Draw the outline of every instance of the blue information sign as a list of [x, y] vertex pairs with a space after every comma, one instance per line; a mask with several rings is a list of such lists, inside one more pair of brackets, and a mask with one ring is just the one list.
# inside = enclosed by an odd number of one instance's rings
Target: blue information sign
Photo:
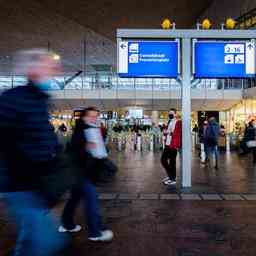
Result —
[[121, 41], [118, 46], [119, 48], [118, 63], [118, 72], [120, 77], [149, 77], [172, 78], [177, 78], [179, 71], [179, 43], [176, 41]]
[[254, 77], [256, 72], [255, 71], [255, 42], [215, 42], [199, 41], [194, 43], [194, 74], [196, 78], [239, 78]]

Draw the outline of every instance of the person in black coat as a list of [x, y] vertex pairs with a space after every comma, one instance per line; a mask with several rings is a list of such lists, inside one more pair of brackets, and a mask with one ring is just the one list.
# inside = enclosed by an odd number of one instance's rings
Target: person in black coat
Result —
[[201, 163], [205, 163], [206, 159], [206, 150], [204, 142], [205, 143], [204, 139], [205, 141], [205, 135], [208, 124], [208, 121], [204, 121], [204, 122], [200, 127], [198, 131], [199, 140], [200, 144], [200, 147], [199, 156], [201, 160]]
[[65, 133], [67, 132], [67, 128], [65, 124], [63, 123], [58, 127], [60, 128], [58, 128], [60, 132]]
[[218, 149], [218, 142], [220, 131], [219, 126], [214, 117], [210, 117], [208, 123], [205, 133], [204, 140], [204, 144], [207, 156], [206, 157], [208, 161], [215, 159], [214, 167], [216, 169], [218, 169], [218, 158], [219, 154]]
[[78, 232], [83, 228], [79, 225], [76, 225], [74, 219], [75, 212], [81, 200], [83, 201], [85, 209], [85, 215], [87, 220], [89, 240], [95, 242], [102, 242], [111, 241], [113, 238], [113, 234], [111, 230], [107, 230], [102, 221], [99, 204], [98, 195], [96, 190], [95, 183], [103, 167], [100, 163], [107, 158], [107, 153], [101, 131], [97, 124], [98, 111], [94, 108], [88, 108], [81, 112], [81, 117], [77, 120], [73, 135], [72, 135], [70, 151], [77, 169], [78, 180], [71, 190], [71, 194], [65, 206], [62, 216], [62, 224], [59, 228], [59, 232], [69, 232], [71, 233]]
[[[246, 144], [247, 143], [252, 141], [256, 141], [256, 134], [255, 121], [253, 120], [251, 120], [245, 130], [244, 140]], [[255, 165], [256, 161], [256, 147], [252, 146], [254, 147], [250, 147], [251, 153], [252, 151], [253, 158], [253, 162]]]
[[46, 192], [47, 184], [44, 187], [42, 181], [45, 177], [54, 173], [56, 168], [56, 158], [58, 151], [58, 142], [52, 126], [49, 121], [48, 104], [49, 97], [47, 93], [49, 86], [49, 79], [60, 69], [59, 64], [54, 61], [52, 56], [47, 50], [28, 50], [18, 54], [15, 63], [18, 70], [27, 75], [28, 81], [27, 85], [14, 88], [3, 93], [0, 97], [0, 144], [1, 162], [2, 169], [0, 175], [0, 179], [4, 176], [5, 183], [0, 187], [1, 191], [7, 192], [4, 199], [10, 212], [15, 219], [17, 226], [18, 237], [16, 241], [16, 246], [14, 250], [14, 255], [24, 255], [28, 256], [41, 255], [53, 255], [65, 246], [65, 238], [55, 233], [55, 227], [56, 224], [50, 214], [48, 205], [49, 199]]

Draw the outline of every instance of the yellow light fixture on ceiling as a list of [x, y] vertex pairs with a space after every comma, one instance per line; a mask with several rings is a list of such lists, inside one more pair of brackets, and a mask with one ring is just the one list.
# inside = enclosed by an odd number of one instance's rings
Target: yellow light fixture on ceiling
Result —
[[202, 23], [202, 28], [208, 30], [206, 29], [210, 29], [212, 25], [210, 20], [207, 18], [208, 19], [204, 19]]
[[164, 19], [161, 25], [163, 29], [170, 29], [172, 26], [172, 22], [167, 18], [165, 19]]
[[232, 18], [228, 18], [225, 23], [226, 30], [227, 29], [234, 29], [235, 25], [236, 25], [236, 21], [233, 19]]

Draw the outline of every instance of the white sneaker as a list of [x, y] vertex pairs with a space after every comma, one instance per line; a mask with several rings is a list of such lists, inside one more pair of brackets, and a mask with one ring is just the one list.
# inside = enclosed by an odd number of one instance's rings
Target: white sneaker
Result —
[[169, 185], [176, 185], [177, 181], [176, 183], [176, 180], [171, 180], [171, 184]]
[[61, 226], [59, 227], [58, 232], [63, 233], [69, 232], [72, 233], [76, 233], [82, 230], [82, 226], [78, 225], [76, 225], [74, 229], [69, 229], [71, 230], [64, 228], [66, 227]]
[[95, 242], [109, 242], [113, 240], [114, 235], [112, 231], [110, 230], [106, 230], [101, 232], [101, 236], [97, 237], [89, 237], [88, 240]]
[[163, 179], [162, 178], [162, 182], [164, 182], [170, 180], [170, 179], [171, 178], [167, 177]]
[[176, 180], [167, 180], [169, 181], [165, 181], [164, 184], [168, 186], [172, 185], [176, 185]]

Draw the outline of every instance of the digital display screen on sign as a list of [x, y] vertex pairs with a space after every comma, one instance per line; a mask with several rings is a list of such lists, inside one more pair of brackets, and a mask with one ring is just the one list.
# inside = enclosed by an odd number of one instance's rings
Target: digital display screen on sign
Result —
[[148, 77], [171, 78], [177, 78], [179, 74], [179, 41], [121, 41], [118, 46], [119, 47], [118, 56], [118, 72], [120, 77]]
[[197, 78], [238, 78], [255, 77], [256, 70], [255, 59], [255, 42], [215, 42], [199, 41], [194, 43], [194, 76]]
[[129, 117], [139, 119], [143, 118], [143, 109], [129, 109]]

